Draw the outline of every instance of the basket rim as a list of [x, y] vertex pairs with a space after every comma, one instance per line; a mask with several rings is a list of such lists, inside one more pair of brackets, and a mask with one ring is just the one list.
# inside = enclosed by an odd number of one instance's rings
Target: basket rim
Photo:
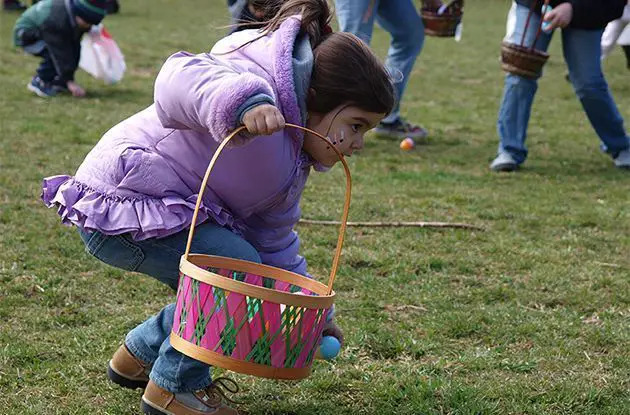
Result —
[[501, 46], [512, 51], [519, 54], [525, 54], [525, 55], [538, 57], [546, 59], [550, 57], [549, 53], [536, 49], [532, 49], [527, 47], [521, 46], [515, 43], [510, 42], [506, 41], [503, 41]]
[[534, 79], [538, 78], [540, 74], [539, 71], [535, 71], [524, 69], [515, 65], [508, 63], [503, 62], [502, 65], [502, 70], [520, 76], [530, 79]]
[[[187, 276], [210, 285], [224, 289], [231, 292], [235, 292], [268, 301], [281, 304], [314, 309], [324, 309], [332, 306], [336, 295], [334, 291], [327, 295], [328, 287], [320, 282], [280, 268], [244, 260], [218, 256], [199, 254], [189, 254], [188, 259], [182, 254], [179, 268], [181, 272]], [[230, 279], [202, 268], [193, 261], [206, 266], [213, 266], [251, 273], [258, 275], [263, 271], [265, 276], [307, 289], [318, 294], [317, 296], [303, 295], [281, 291]]]
[[213, 366], [244, 374], [273, 379], [296, 380], [304, 379], [309, 376], [312, 370], [312, 364], [301, 368], [277, 368], [272, 366], [236, 359], [198, 346], [177, 335], [175, 332], [170, 332], [170, 339], [171, 345], [177, 350], [193, 358]]
[[421, 9], [420, 13], [423, 18], [435, 19], [444, 20], [453, 20], [461, 18], [464, 13], [460, 11], [453, 13], [447, 13], [437, 14], [437, 10], [425, 9]]

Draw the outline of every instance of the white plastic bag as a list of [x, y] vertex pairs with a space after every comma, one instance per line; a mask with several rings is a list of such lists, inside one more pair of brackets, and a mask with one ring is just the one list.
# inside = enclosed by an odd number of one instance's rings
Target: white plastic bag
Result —
[[81, 42], [81, 54], [79, 67], [91, 74], [94, 78], [103, 80], [107, 84], [113, 84], [119, 82], [123, 77], [126, 67], [124, 57], [116, 43], [109, 33], [101, 23], [93, 27], [83, 38]]

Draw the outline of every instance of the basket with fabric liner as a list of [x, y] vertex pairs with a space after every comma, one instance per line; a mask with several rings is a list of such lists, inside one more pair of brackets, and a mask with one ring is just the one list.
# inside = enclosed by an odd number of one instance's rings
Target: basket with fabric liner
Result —
[[[202, 183], [191, 225], [186, 250], [180, 261], [180, 277], [173, 325], [170, 340], [173, 347], [188, 356], [214, 366], [245, 374], [274, 379], [302, 379], [308, 376], [326, 323], [326, 317], [334, 302], [335, 294], [332, 288], [339, 263], [348, 214], [351, 190], [351, 179], [349, 169], [343, 156], [334, 146], [329, 146], [338, 155], [346, 173], [346, 191], [339, 236], [327, 285], [306, 277], [282, 269], [238, 259], [190, 253], [197, 215], [212, 168], [225, 145], [245, 127], [239, 127], [222, 142], [213, 156]], [[328, 142], [322, 135], [297, 125], [285, 125], [307, 131]]]
[[457, 27], [461, 22], [463, 15], [463, 0], [454, 0], [447, 4], [443, 12], [439, 12], [441, 2], [433, 2], [425, 1], [420, 11], [424, 26], [424, 33], [429, 36], [442, 37], [455, 37]]
[[[537, 0], [533, 2], [528, 14], [520, 45], [512, 42], [503, 41], [501, 45], [501, 57], [502, 69], [507, 72], [530, 79], [535, 79], [539, 77], [545, 64], [549, 58], [549, 54], [543, 51], [535, 49], [536, 42], [540, 36], [542, 27], [542, 16], [538, 26], [536, 35], [531, 47], [524, 46], [526, 33], [536, 4], [538, 4]], [[550, 0], [545, 0], [543, 5], [548, 5]]]

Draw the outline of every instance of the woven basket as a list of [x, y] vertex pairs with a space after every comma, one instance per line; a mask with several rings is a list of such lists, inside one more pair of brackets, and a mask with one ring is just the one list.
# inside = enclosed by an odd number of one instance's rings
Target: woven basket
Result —
[[456, 33], [456, 28], [461, 22], [463, 15], [463, 0], [456, 1], [452, 1], [450, 4], [442, 14], [438, 14], [438, 9], [432, 4], [425, 2], [424, 6], [420, 11], [424, 26], [424, 33], [429, 36], [440, 37], [454, 37]]
[[424, 33], [429, 36], [440, 37], [454, 37], [456, 32], [457, 25], [461, 22], [462, 17], [462, 13], [452, 14], [446, 14], [438, 15], [435, 11], [421, 10], [421, 15], [424, 25]]
[[[501, 47], [501, 64], [503, 70], [512, 74], [531, 79], [535, 79], [541, 76], [543, 66], [549, 58], [549, 54], [543, 51], [534, 48], [540, 36], [542, 28], [542, 17], [540, 20], [534, 40], [531, 47], [525, 47], [524, 45], [528, 27], [538, 1], [533, 1], [528, 14], [520, 44], [503, 41]], [[549, 5], [549, 0], [544, 0], [544, 6]]]
[[[219, 155], [227, 143], [245, 127], [240, 127], [221, 143], [210, 162], [200, 189], [185, 252], [180, 261], [180, 277], [173, 326], [170, 340], [173, 347], [184, 354], [213, 366], [260, 377], [280, 379], [300, 379], [308, 377], [329, 311], [336, 295], [332, 289], [341, 254], [349, 207], [351, 188], [350, 172], [343, 156], [334, 146], [330, 146], [340, 158], [346, 174], [346, 192], [340, 230], [328, 285], [282, 269], [238, 259], [189, 253], [197, 216], [211, 171]], [[287, 124], [287, 126], [305, 130], [326, 141], [325, 137], [297, 125]]]
[[549, 58], [549, 54], [539, 50], [527, 48], [522, 46], [504, 41], [501, 46], [501, 55], [502, 69], [507, 72], [527, 78], [531, 79], [535, 79], [539, 77], [545, 64]]

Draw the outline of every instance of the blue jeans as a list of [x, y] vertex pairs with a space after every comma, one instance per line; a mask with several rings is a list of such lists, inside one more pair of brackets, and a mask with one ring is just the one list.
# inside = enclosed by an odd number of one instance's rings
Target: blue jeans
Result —
[[[175, 303], [168, 305], [127, 334], [125, 344], [136, 357], [152, 366], [150, 377], [157, 385], [171, 392], [185, 392], [203, 389], [211, 383], [209, 365], [183, 355], [172, 347], [169, 340], [175, 308]], [[188, 234], [188, 229], [165, 238], [134, 241], [128, 234], [108, 236], [98, 232], [89, 233], [79, 229], [80, 235], [86, 246], [86, 250], [98, 259], [115, 267], [146, 274], [176, 290], [179, 276], [179, 261], [185, 250]], [[190, 252], [236, 258], [261, 263], [259, 253], [245, 240], [228, 230], [213, 223], [204, 223], [196, 228]]]
[[[601, 68], [601, 49], [600, 42], [603, 30], [585, 30], [566, 28], [562, 30], [563, 52], [573, 87], [592, 126], [602, 142], [602, 149], [614, 157], [621, 151], [630, 148], [630, 142], [626, 134], [622, 118], [610, 93]], [[498, 151], [509, 153], [517, 163], [522, 164], [528, 155], [525, 143], [531, 108], [537, 88], [537, 79], [529, 79], [508, 73], [505, 78], [504, 90], [497, 125], [500, 141]], [[513, 43], [520, 44], [529, 8], [517, 4], [516, 15], [516, 26], [514, 32], [508, 40]], [[534, 41], [540, 16], [533, 14], [525, 38], [524, 46], [531, 46]], [[536, 44], [536, 49], [546, 51], [553, 35], [542, 32]]]
[[375, 19], [381, 27], [391, 34], [392, 38], [386, 64], [392, 75], [397, 95], [397, 101], [393, 111], [382, 121], [387, 122], [395, 122], [400, 117], [400, 103], [412, 69], [417, 57], [422, 50], [424, 39], [424, 28], [422, 20], [412, 0], [335, 0], [337, 16], [341, 31], [353, 33], [369, 44], [371, 39]]

